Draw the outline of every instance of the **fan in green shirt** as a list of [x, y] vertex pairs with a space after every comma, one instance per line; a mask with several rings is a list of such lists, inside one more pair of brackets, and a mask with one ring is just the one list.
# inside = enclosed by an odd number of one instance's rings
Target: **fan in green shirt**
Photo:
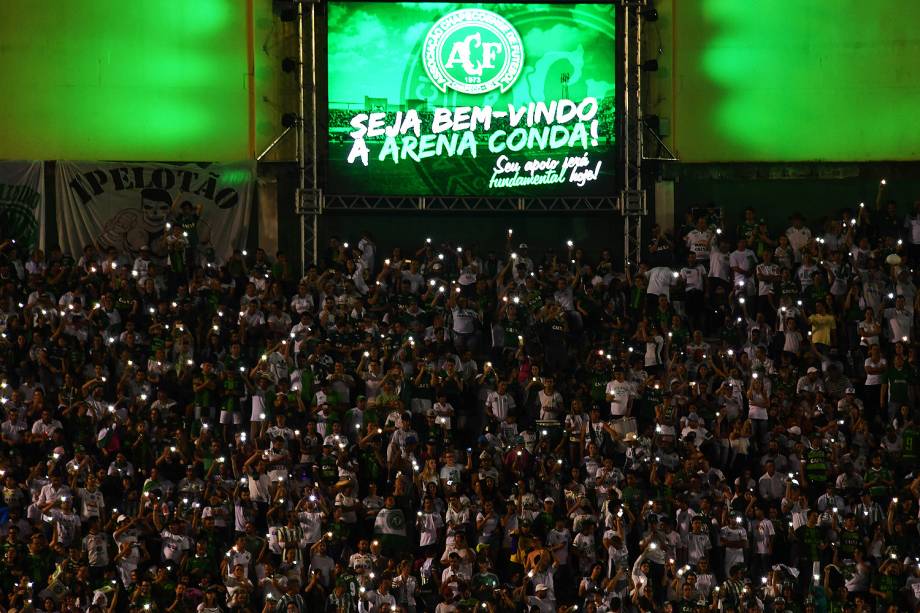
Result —
[[327, 609], [339, 613], [357, 613], [358, 609], [358, 601], [360, 594], [360, 586], [355, 575], [347, 570], [337, 576], [334, 589], [328, 598]]
[[894, 483], [892, 472], [882, 464], [882, 458], [880, 454], [875, 454], [872, 458], [872, 465], [866, 472], [864, 478], [864, 483], [873, 498], [878, 498], [886, 496]]
[[869, 592], [876, 597], [880, 603], [893, 603], [899, 591], [904, 585], [904, 581], [898, 561], [889, 559], [882, 563], [874, 577]]
[[[398, 406], [400, 399], [399, 395], [395, 393], [391, 385], [385, 384], [382, 390], [376, 399], [375, 408], [380, 409], [382, 413]], [[370, 423], [367, 419], [366, 417], [366, 422]]]
[[902, 355], [896, 355], [892, 364], [884, 374], [882, 388], [882, 393], [887, 399], [889, 407], [899, 408], [903, 404], [910, 404], [909, 391], [911, 387], [916, 381], [916, 377], [914, 371], [905, 361]]
[[665, 391], [666, 386], [656, 378], [651, 378], [646, 382], [639, 409], [640, 415], [648, 421], [653, 420], [655, 416], [655, 409], [662, 401]]
[[686, 346], [690, 339], [691, 334], [688, 328], [684, 324], [679, 316], [673, 316], [671, 323], [671, 327], [669, 333], [669, 337], [672, 347], [679, 348]]
[[201, 205], [199, 204], [197, 210], [187, 201], [182, 204], [181, 211], [176, 217], [176, 225], [184, 232], [184, 236], [187, 240], [189, 245], [192, 249], [196, 248], [199, 242], [199, 235], [198, 228], [200, 219]]
[[799, 545], [799, 557], [801, 561], [810, 563], [820, 560], [822, 552], [828, 545], [823, 528], [820, 527], [817, 522], [818, 516], [817, 512], [809, 509], [806, 524], [800, 527], [794, 532]]
[[373, 424], [379, 426], [382, 422], [382, 416], [376, 405], [372, 405], [368, 404], [363, 414], [363, 423], [366, 425]]
[[590, 324], [599, 320], [602, 313], [603, 309], [598, 297], [595, 293], [593, 285], [589, 285], [586, 290], [578, 294], [576, 299], [577, 305], [585, 313], [584, 318], [585, 322]]
[[12, 593], [15, 587], [18, 582], [19, 578], [13, 571], [21, 571], [21, 558], [16, 549], [16, 553], [6, 554], [0, 562], [0, 588], [7, 594]]
[[818, 489], [823, 488], [828, 479], [828, 470], [833, 460], [831, 456], [821, 444], [820, 437], [816, 435], [813, 439], [812, 448], [807, 450], [805, 454], [805, 471], [810, 485]]
[[606, 388], [607, 384], [610, 379], [610, 375], [601, 359], [598, 359], [595, 364], [595, 370], [591, 375], [590, 397], [596, 406], [602, 406], [606, 398]]
[[517, 347], [519, 343], [519, 337], [523, 335], [525, 324], [520, 315], [516, 306], [509, 304], [504, 310], [500, 321], [504, 334], [504, 348], [509, 349], [513, 349]]
[[494, 591], [500, 584], [498, 576], [488, 570], [488, 560], [480, 558], [479, 563], [481, 571], [472, 577], [472, 589], [474, 594], [481, 599], [487, 599], [491, 597]]
[[525, 295], [522, 300], [531, 313], [536, 313], [542, 307], [543, 299], [538, 289], [531, 289]]
[[755, 210], [752, 208], [747, 208], [744, 212], [744, 220], [738, 226], [736, 232], [736, 239], [745, 239], [749, 244], [753, 242], [758, 229], [758, 222], [755, 216]]
[[[793, 302], [800, 296], [800, 290], [798, 284], [794, 281], [788, 278], [784, 278], [779, 287], [780, 296], [784, 297], [788, 296]], [[787, 277], [788, 273], [784, 273], [784, 277]]]
[[54, 556], [51, 550], [41, 543], [30, 542], [29, 547], [29, 551], [25, 559], [25, 574], [32, 578], [39, 585], [43, 584], [54, 569]]
[[437, 448], [441, 448], [447, 438], [443, 427], [435, 422], [435, 416], [430, 414], [430, 417], [426, 416], [427, 423], [425, 425], [421, 430], [421, 440], [426, 443], [433, 443]]
[[197, 408], [202, 409], [213, 408], [216, 404], [216, 399], [219, 379], [213, 374], [210, 363], [205, 362], [201, 366], [201, 372], [193, 380], [194, 401]]
[[918, 452], [920, 452], [920, 431], [914, 421], [910, 419], [901, 432], [901, 461], [905, 468], [912, 467], [917, 464], [918, 456]]
[[829, 291], [824, 281], [824, 273], [817, 271], [813, 273], [813, 281], [812, 285], [805, 289], [804, 293], [805, 303], [810, 311], [815, 311], [815, 305], [819, 302], [823, 302], [829, 293]]
[[636, 285], [631, 288], [630, 297], [628, 306], [633, 312], [637, 312], [641, 310], [644, 303], [646, 291], [645, 287], [641, 284], [641, 280], [637, 278]]
[[301, 399], [307, 404], [312, 403], [314, 395], [314, 373], [309, 367], [305, 367], [299, 370], [300, 376], [300, 385]]

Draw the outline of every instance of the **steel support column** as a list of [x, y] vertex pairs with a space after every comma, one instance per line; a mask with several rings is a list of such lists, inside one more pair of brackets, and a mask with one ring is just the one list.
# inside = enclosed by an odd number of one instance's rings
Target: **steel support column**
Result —
[[641, 12], [647, 5], [647, 0], [622, 0], [623, 20], [623, 80], [624, 90], [621, 135], [622, 133], [623, 189], [619, 198], [619, 205], [624, 218], [624, 269], [633, 269], [638, 266], [642, 251], [642, 218], [647, 212], [647, 197], [642, 185], [643, 133], [641, 100]]
[[[322, 195], [319, 190], [317, 157], [318, 145], [317, 100], [317, 60], [316, 56], [317, 38], [317, 2], [297, 2], [298, 41], [300, 65], [298, 75], [300, 95], [299, 100], [299, 115], [297, 160], [298, 164], [298, 185], [295, 208], [300, 219], [301, 257], [301, 271], [304, 272], [308, 262], [314, 264], [318, 263], [318, 218], [322, 211]], [[307, 108], [307, 93], [309, 93], [309, 108]], [[305, 10], [305, 4], [309, 5], [309, 10]]]

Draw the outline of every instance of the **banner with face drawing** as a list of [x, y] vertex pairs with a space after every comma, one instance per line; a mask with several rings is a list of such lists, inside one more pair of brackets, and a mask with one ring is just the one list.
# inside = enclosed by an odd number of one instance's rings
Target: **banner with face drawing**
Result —
[[57, 202], [57, 223], [61, 248], [77, 258], [86, 245], [92, 244], [101, 249], [112, 247], [135, 256], [143, 246], [149, 247], [155, 258], [167, 255], [165, 238], [170, 224], [183, 210], [196, 211], [201, 204], [201, 217], [197, 229], [198, 253], [220, 263], [245, 242], [255, 175], [255, 162], [247, 161], [233, 164], [181, 163], [56, 162], [55, 183]]

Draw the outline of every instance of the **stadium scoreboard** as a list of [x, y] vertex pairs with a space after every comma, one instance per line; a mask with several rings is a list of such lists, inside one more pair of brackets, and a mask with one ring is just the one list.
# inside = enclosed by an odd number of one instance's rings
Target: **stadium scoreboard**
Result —
[[328, 151], [327, 192], [340, 194], [482, 196], [603, 196], [615, 191], [616, 131], [616, 17], [614, 4], [540, 4], [407, 2], [330, 2], [328, 10]]

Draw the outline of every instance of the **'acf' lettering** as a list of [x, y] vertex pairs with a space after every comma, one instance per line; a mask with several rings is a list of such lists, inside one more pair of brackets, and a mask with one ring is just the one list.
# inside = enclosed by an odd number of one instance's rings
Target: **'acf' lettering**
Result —
[[491, 42], [491, 43], [483, 43], [483, 68], [493, 68], [494, 66], [493, 62], [501, 51], [502, 47], [500, 43]]
[[[462, 41], [455, 41], [444, 67], [451, 68], [459, 62], [462, 66], [464, 71], [470, 76], [481, 76], [484, 68], [494, 68], [494, 62], [503, 45], [493, 42], [483, 43], [479, 32], [468, 36]], [[472, 60], [473, 49], [482, 48], [482, 60], [474, 64]]]

